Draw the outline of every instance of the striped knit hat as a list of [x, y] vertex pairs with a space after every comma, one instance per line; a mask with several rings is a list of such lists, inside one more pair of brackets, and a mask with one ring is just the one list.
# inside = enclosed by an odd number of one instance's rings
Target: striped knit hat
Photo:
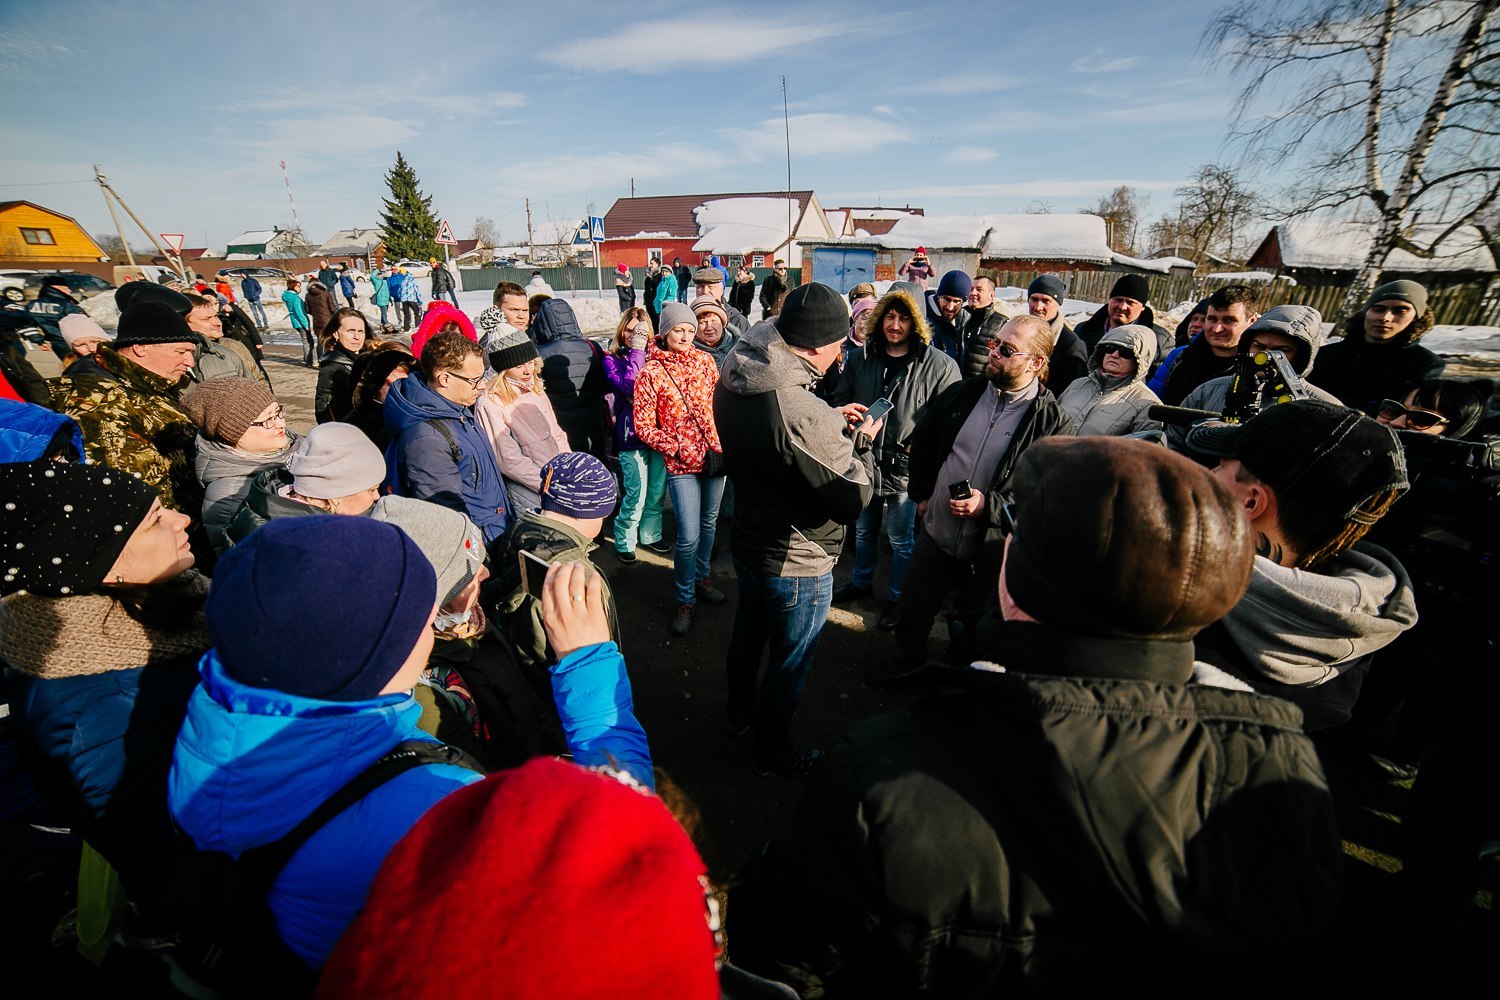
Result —
[[618, 494], [617, 484], [613, 475], [599, 459], [585, 452], [563, 452], [550, 460], [541, 469], [541, 509], [580, 519], [608, 518], [613, 512]]

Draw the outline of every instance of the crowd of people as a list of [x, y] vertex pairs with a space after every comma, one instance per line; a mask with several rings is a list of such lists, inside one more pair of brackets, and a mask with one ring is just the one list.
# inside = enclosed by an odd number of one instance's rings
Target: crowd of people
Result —
[[[357, 307], [351, 274], [332, 267], [282, 296], [318, 377], [311, 430], [297, 434], [262, 362], [260, 283], [241, 283], [253, 319], [214, 286], [122, 285], [114, 332], [73, 308], [43, 332], [63, 371], [46, 381], [27, 364], [17, 309], [0, 310], [0, 695], [0, 821], [70, 832], [95, 876], [78, 918], [174, 944], [178, 970], [218, 990], [393, 996], [445, 987], [520, 996], [990, 996], [1011, 985], [1053, 991], [1170, 966], [1173, 985], [1222, 979], [1226, 961], [1255, 962], [1247, 982], [1318, 954], [1334, 932], [1343, 877], [1329, 755], [1357, 755], [1417, 778], [1405, 931], [1433, 935], [1462, 921], [1481, 842], [1500, 833], [1494, 801], [1469, 785], [1498, 761], [1491, 727], [1431, 728], [1400, 761], [1371, 739], [1366, 682], [1419, 719], [1495, 691], [1491, 626], [1479, 620], [1424, 629], [1430, 583], [1381, 542], [1438, 466], [1421, 442], [1442, 436], [1484, 452], [1495, 426], [1489, 383], [1442, 377], [1442, 361], [1417, 343], [1434, 324], [1426, 289], [1411, 280], [1382, 284], [1330, 345], [1314, 308], [1265, 308], [1247, 285], [1219, 287], [1173, 332], [1157, 324], [1143, 275], [1122, 274], [1099, 311], [1070, 329], [1061, 278], [1042, 274], [1027, 289], [1026, 315], [1005, 316], [989, 275], [935, 271], [921, 247], [888, 289], [796, 285], [778, 259], [753, 322], [754, 272], [650, 262], [643, 302], [621, 272], [618, 327], [604, 344], [584, 336], [567, 300], [505, 281], [473, 320], [435, 276], [427, 306], [402, 268], [372, 275], [378, 327]], [[645, 550], [672, 561], [662, 620], [681, 637], [704, 615], [733, 615], [726, 648], [698, 647], [724, 668], [723, 717], [757, 775], [807, 778], [791, 819], [726, 887], [712, 885], [693, 841], [694, 808], [653, 761], [625, 654], [631, 633], [611, 590]], [[831, 749], [800, 741], [794, 721], [832, 605], [871, 605], [891, 652], [863, 667], [872, 686], [941, 682], [945, 690], [863, 723]], [[1404, 690], [1385, 663], [1421, 643], [1452, 658]], [[724, 533], [736, 583], [732, 610], [710, 563]], [[853, 574], [833, 582], [851, 526]], [[390, 304], [402, 303], [407, 337], [385, 322]], [[249, 894], [212, 897], [232, 872]], [[607, 526], [616, 566], [595, 562]]]

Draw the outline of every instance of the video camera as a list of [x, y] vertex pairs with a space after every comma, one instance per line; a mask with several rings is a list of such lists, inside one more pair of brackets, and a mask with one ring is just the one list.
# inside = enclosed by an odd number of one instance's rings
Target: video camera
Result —
[[1207, 420], [1242, 424], [1269, 406], [1311, 397], [1305, 385], [1283, 352], [1277, 349], [1237, 355], [1235, 369], [1222, 412], [1175, 406], [1157, 405], [1148, 408], [1147, 415], [1152, 419], [1173, 424], [1188, 425]]

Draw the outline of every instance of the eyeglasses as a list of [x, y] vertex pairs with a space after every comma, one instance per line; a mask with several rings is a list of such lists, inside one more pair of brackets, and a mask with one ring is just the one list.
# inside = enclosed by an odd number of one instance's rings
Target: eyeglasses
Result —
[[444, 373], [455, 379], [466, 383], [472, 388], [478, 389], [483, 381], [485, 376], [483, 372], [476, 376], [472, 377], [465, 377], [455, 371], [450, 370]]
[[257, 427], [267, 427], [272, 424], [278, 422], [284, 422], [285, 416], [285, 411], [284, 407], [278, 404], [270, 416], [262, 420], [251, 421], [250, 426]]
[[989, 351], [1004, 358], [1011, 358], [1021, 356], [1032, 356], [1032, 352], [1021, 351], [1008, 344], [992, 338], [988, 342]]
[[999, 527], [1002, 537], [1008, 537], [1014, 533], [1016, 526], [1016, 503], [1008, 502], [1001, 505], [999, 509]]
[[1113, 353], [1125, 360], [1133, 362], [1137, 360], [1135, 352], [1130, 348], [1122, 345], [1114, 344], [1110, 344], [1103, 347], [1103, 354], [1106, 355]]
[[1434, 411], [1418, 408], [1408, 408], [1401, 403], [1390, 399], [1383, 399], [1379, 406], [1378, 415], [1389, 423], [1405, 416], [1407, 426], [1416, 430], [1425, 430], [1449, 423], [1450, 419]]

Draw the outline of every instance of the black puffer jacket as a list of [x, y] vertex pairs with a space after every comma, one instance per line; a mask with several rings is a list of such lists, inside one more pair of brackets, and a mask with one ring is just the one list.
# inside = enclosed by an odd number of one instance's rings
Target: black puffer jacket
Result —
[[966, 669], [950, 672], [958, 689], [858, 725], [812, 773], [795, 816], [731, 887], [728, 935], [736, 964], [791, 984], [804, 996], [965, 998], [1068, 994], [1091, 981], [1130, 981], [1150, 970], [1151, 984], [1210, 994], [1213, 978], [1270, 975], [1278, 952], [1315, 938], [1335, 914], [1340, 878], [1340, 850], [1332, 803], [1313, 745], [1300, 731], [1300, 711], [1275, 698], [1190, 685], [1192, 643], [1088, 639], [1031, 623], [1004, 623], [987, 647], [1006, 672]]
[[[1075, 333], [1086, 347], [1085, 356], [1090, 357], [1109, 324], [1108, 307], [1107, 303], [1097, 310], [1094, 314], [1074, 328]], [[1158, 340], [1156, 356], [1158, 360], [1165, 358], [1176, 345], [1175, 334], [1156, 324], [1153, 309], [1148, 305], [1143, 307], [1142, 314], [1132, 322], [1149, 327], [1156, 333]]]
[[352, 371], [356, 356], [341, 345], [335, 344], [332, 349], [322, 355], [315, 397], [314, 413], [317, 424], [342, 420], [352, 408]]
[[559, 426], [567, 436], [571, 450], [588, 452], [602, 459], [608, 442], [605, 396], [609, 389], [604, 371], [602, 348], [583, 337], [575, 316], [567, 302], [554, 298], [543, 302], [527, 331], [537, 345], [542, 362], [541, 377]]

